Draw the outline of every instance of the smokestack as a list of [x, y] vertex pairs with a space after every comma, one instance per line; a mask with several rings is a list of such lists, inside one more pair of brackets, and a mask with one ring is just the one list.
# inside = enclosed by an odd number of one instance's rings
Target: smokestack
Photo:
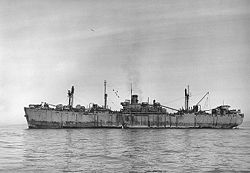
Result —
[[131, 104], [137, 104], [138, 102], [138, 95], [132, 95]]

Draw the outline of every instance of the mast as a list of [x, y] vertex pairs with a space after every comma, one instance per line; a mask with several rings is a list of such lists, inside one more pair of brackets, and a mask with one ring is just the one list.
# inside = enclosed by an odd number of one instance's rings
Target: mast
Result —
[[71, 91], [71, 107], [73, 107], [73, 102], [74, 98], [73, 100], [74, 96], [73, 98], [74, 94], [74, 86], [72, 86]]
[[132, 103], [132, 82], [131, 84], [131, 105]]
[[68, 105], [71, 109], [73, 106], [73, 100], [74, 90], [74, 86], [72, 86], [71, 90], [68, 90], [69, 104]]
[[106, 83], [107, 83], [105, 79], [104, 82], [104, 107], [106, 110], [107, 106], [107, 98], [106, 87]]
[[188, 84], [188, 89], [187, 102], [187, 111], [189, 108], [189, 94], [190, 96], [189, 91], [189, 86]]
[[188, 89], [185, 88], [185, 110], [188, 110], [189, 108], [189, 86], [188, 84]]

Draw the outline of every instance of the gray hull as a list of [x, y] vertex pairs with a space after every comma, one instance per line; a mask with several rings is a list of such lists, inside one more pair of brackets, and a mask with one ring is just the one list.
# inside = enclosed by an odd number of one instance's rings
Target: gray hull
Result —
[[25, 108], [25, 115], [29, 128], [44, 128], [48, 129], [53, 128], [233, 128], [243, 123], [243, 119], [240, 115], [236, 114], [223, 115], [201, 114], [188, 113], [181, 115], [157, 114], [140, 114], [142, 113], [134, 114], [127, 114], [115, 113], [103, 112], [89, 113], [83, 112], [63, 111], [59, 111], [47, 109]]

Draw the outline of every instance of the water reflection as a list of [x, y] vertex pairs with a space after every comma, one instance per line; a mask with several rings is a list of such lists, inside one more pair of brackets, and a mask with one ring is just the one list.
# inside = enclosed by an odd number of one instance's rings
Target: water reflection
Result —
[[64, 148], [63, 157], [64, 161], [65, 159], [66, 164], [63, 164], [66, 166], [63, 166], [63, 171], [68, 172], [70, 171], [71, 164], [72, 160], [71, 159], [73, 155], [73, 151], [72, 153], [71, 148], [73, 148], [72, 144], [71, 133], [72, 135], [72, 130], [66, 130], [66, 140]]
[[250, 130], [241, 130], [181, 129], [103, 129], [78, 129], [42, 130], [26, 130], [18, 129], [6, 130], [1, 129], [0, 136], [0, 142], [1, 152], [0, 163], [5, 166], [0, 167], [0, 171], [9, 170], [20, 172], [94, 172], [115, 172], [119, 169], [119, 172], [127, 172], [132, 171], [136, 172], [159, 171], [195, 172], [210, 171], [228, 171], [232, 170], [239, 171], [245, 171], [250, 169], [249, 165], [250, 145], [249, 147], [250, 137]]

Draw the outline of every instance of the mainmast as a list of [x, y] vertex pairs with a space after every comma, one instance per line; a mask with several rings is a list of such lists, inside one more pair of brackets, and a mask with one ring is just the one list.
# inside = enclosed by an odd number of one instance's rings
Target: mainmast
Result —
[[107, 106], [107, 99], [106, 86], [107, 83], [105, 79], [104, 81], [104, 107], [106, 110]]

